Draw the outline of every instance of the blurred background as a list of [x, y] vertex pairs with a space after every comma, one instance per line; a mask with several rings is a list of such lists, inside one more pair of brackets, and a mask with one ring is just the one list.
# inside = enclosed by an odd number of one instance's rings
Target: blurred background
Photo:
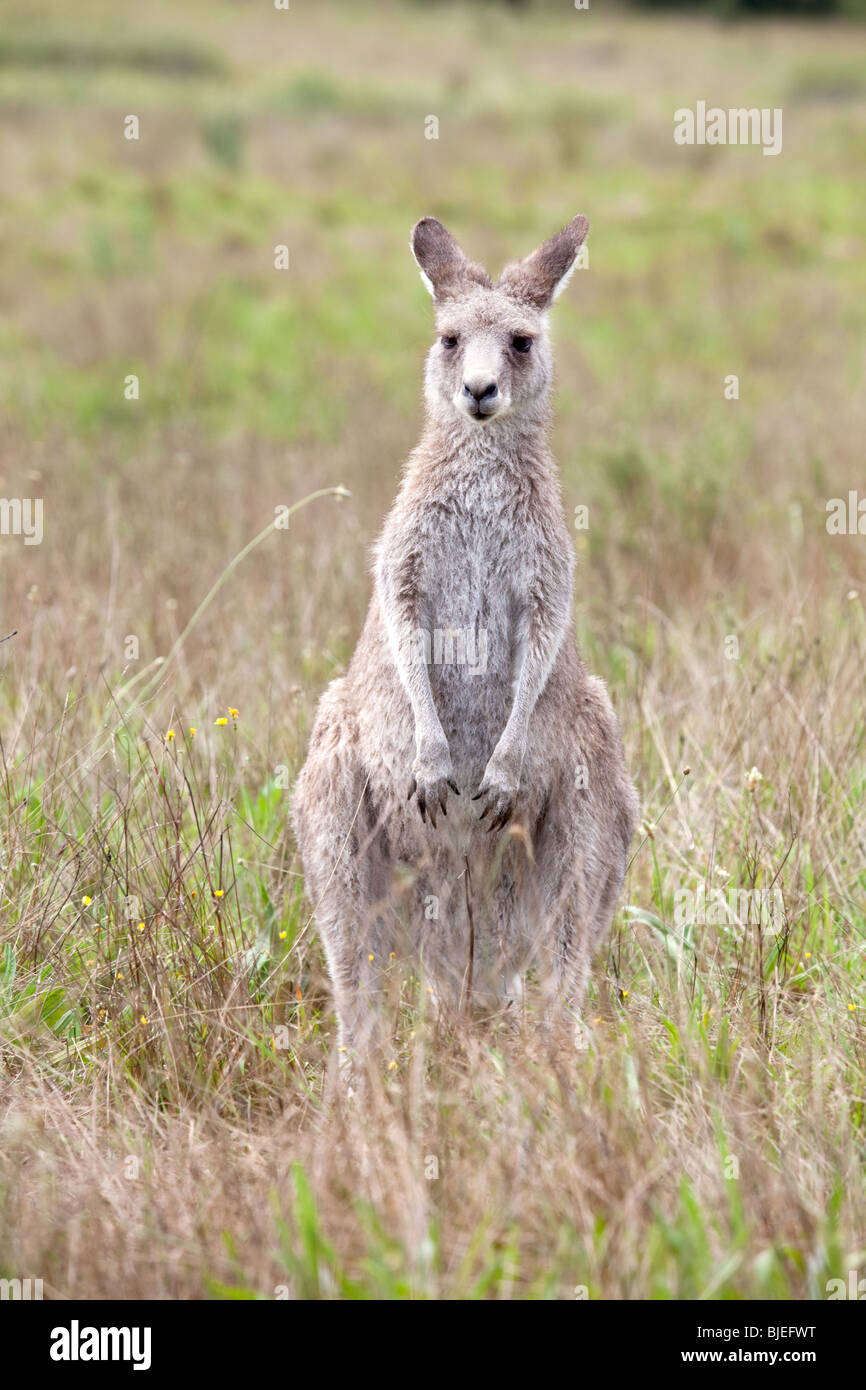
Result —
[[[5, 2], [0, 49], [2, 213], [0, 494], [44, 498], [44, 544], [5, 540], [0, 550], [3, 611], [19, 636], [2, 649], [5, 698], [32, 700], [33, 677], [50, 705], [125, 667], [124, 636], [137, 635], [143, 665], [166, 651], [212, 580], [279, 505], [327, 483], [349, 487], [350, 503], [319, 502], [250, 558], [195, 631], [168, 694], [205, 705], [281, 699], [281, 721], [295, 685], [317, 687], [348, 658], [368, 600], [367, 552], [420, 426], [420, 372], [431, 333], [431, 308], [406, 245], [411, 224], [423, 213], [438, 215], [493, 272], [583, 210], [591, 219], [589, 266], [554, 310], [559, 379], [554, 440], [569, 506], [588, 505], [590, 529], [578, 534], [580, 627], [609, 674], [646, 631], [647, 604], [692, 616], [728, 605], [748, 620], [797, 575], [819, 628], [822, 596], [836, 604], [864, 569], [857, 539], [826, 543], [824, 503], [861, 479], [864, 413], [866, 53], [863, 28], [834, 16], [845, 4], [798, 5], [810, 18], [764, 17], [765, 5], [656, 7], [575, 9], [567, 3], [314, 5], [295, 0], [289, 12], [246, 0], [118, 5]], [[673, 142], [673, 110], [696, 103], [784, 108], [784, 151], [773, 159], [754, 147], [682, 147]], [[739, 375], [739, 401], [724, 399], [724, 377]], [[274, 270], [275, 245], [289, 247], [290, 269]], [[124, 398], [127, 375], [140, 376], [140, 400]], [[123, 138], [128, 114], [139, 117], [139, 139]]]

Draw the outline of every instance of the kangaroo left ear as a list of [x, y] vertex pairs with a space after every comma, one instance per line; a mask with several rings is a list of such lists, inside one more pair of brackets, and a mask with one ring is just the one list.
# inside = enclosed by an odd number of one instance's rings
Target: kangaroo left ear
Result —
[[436, 303], [440, 304], [449, 298], [458, 297], [475, 283], [491, 288], [491, 281], [482, 267], [468, 260], [455, 239], [439, 220], [429, 216], [421, 219], [413, 228], [410, 245], [424, 283]]
[[563, 290], [573, 272], [578, 254], [588, 234], [589, 226], [587, 217], [581, 214], [573, 218], [562, 231], [544, 243], [525, 259], [507, 266], [500, 277], [499, 286], [512, 296], [531, 305], [538, 310], [546, 310]]

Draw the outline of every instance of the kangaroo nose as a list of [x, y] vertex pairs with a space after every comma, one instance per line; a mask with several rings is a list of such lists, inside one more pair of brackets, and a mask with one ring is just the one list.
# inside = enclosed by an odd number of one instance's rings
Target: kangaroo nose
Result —
[[463, 383], [463, 393], [477, 402], [495, 397], [498, 393], [497, 383], [486, 376], [474, 376]]

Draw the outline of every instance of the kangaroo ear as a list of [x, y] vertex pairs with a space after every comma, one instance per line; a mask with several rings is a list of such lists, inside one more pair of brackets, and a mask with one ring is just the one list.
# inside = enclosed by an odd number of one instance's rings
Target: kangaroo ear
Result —
[[469, 261], [450, 232], [436, 218], [424, 217], [413, 228], [410, 244], [413, 255], [419, 267], [422, 280], [436, 303], [458, 296], [473, 284], [491, 287], [491, 280], [482, 267]]
[[536, 249], [529, 257], [505, 267], [499, 281], [499, 286], [512, 296], [540, 310], [546, 310], [565, 287], [575, 267], [577, 256], [589, 230], [588, 218], [581, 214], [573, 218], [563, 230]]

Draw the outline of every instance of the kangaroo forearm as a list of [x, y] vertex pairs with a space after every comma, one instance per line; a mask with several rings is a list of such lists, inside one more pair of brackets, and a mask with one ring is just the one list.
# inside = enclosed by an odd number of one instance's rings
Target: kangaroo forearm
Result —
[[446, 741], [433, 696], [424, 646], [424, 636], [419, 603], [406, 595], [404, 583], [402, 599], [398, 598], [400, 587], [387, 571], [379, 571], [380, 606], [391, 652], [401, 683], [409, 699], [414, 719], [416, 747], [420, 749], [427, 744], [436, 744]]
[[556, 641], [549, 641], [541, 647], [529, 649], [524, 659], [518, 679], [511, 710], [500, 740], [500, 745], [513, 746], [523, 751], [528, 735], [530, 722], [537, 702], [543, 692], [561, 645], [564, 633], [560, 632]]
[[532, 611], [523, 630], [523, 652], [515, 686], [511, 709], [500, 740], [501, 746], [523, 750], [528, 734], [531, 718], [537, 702], [545, 687], [562, 645], [570, 617], [570, 574], [563, 574], [554, 596], [548, 595], [542, 601], [534, 594]]
[[410, 700], [414, 718], [416, 749], [420, 752], [437, 745], [447, 742], [433, 697], [426, 664], [419, 657], [416, 663], [400, 673], [402, 682]]

